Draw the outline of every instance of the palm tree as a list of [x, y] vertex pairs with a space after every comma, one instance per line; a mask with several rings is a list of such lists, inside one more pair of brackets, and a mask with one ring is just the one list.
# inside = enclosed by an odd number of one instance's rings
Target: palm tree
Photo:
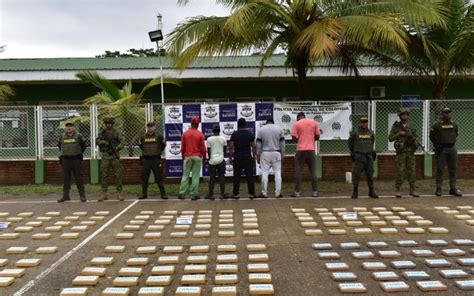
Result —
[[[238, 55], [262, 51], [261, 72], [267, 60], [276, 52], [285, 52], [287, 57], [286, 66], [291, 68], [298, 78], [300, 98], [304, 99], [307, 93], [306, 86], [306, 75], [308, 70], [319, 63], [326, 62], [348, 73], [357, 73], [357, 57], [363, 54], [370, 55], [387, 48], [394, 49], [408, 55], [408, 34], [404, 28], [406, 23], [416, 26], [421, 23], [436, 26], [444, 26], [444, 8], [440, 0], [317, 0], [217, 0], [215, 1], [231, 9], [231, 14], [227, 16], [201, 16], [190, 18], [179, 24], [168, 36], [166, 47], [171, 56], [175, 56], [175, 66], [185, 69], [197, 56]], [[188, 0], [177, 1], [186, 5]]]
[[468, 0], [443, 0], [449, 12], [445, 28], [440, 28], [424, 26], [420, 28], [406, 27], [409, 37], [409, 55], [402, 55], [394, 53], [386, 55], [392, 59], [387, 59], [386, 66], [397, 66], [403, 72], [411, 73], [419, 75], [429, 80], [433, 87], [433, 99], [438, 100], [446, 100], [448, 95], [448, 87], [454, 76], [461, 77], [472, 72], [474, 65], [474, 5]]
[[[76, 77], [83, 81], [88, 82], [100, 89], [101, 91], [94, 95], [84, 100], [85, 105], [99, 104], [99, 121], [105, 117], [110, 116], [120, 120], [123, 130], [125, 145], [128, 146], [129, 156], [134, 156], [134, 147], [138, 142], [140, 135], [139, 131], [144, 130], [145, 122], [145, 108], [136, 106], [141, 103], [147, 91], [156, 86], [161, 84], [160, 78], [156, 78], [147, 83], [139, 93], [134, 93], [132, 89], [132, 82], [130, 81], [124, 84], [122, 88], [119, 88], [106, 78], [94, 71], [84, 71], [76, 74]], [[162, 83], [180, 85], [178, 80], [170, 78], [164, 78]]]
[[12, 97], [15, 95], [15, 92], [13, 88], [7, 85], [0, 85], [0, 104], [5, 103]]

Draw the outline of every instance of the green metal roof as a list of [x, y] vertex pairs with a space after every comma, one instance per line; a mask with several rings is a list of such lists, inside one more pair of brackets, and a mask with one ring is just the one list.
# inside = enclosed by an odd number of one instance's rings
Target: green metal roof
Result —
[[[27, 59], [0, 59], [0, 71], [51, 71], [84, 70], [88, 69], [101, 70], [141, 69], [156, 69], [159, 65], [159, 61], [157, 57], [121, 57], [117, 58], [49, 58]], [[206, 58], [199, 58], [187, 68], [249, 68], [260, 67], [261, 56], [257, 55], [255, 56], [220, 57]], [[268, 67], [283, 67], [286, 57], [283, 55], [275, 55], [268, 59], [264, 66]], [[164, 68], [171, 68], [171, 58], [163, 57], [162, 60]]]

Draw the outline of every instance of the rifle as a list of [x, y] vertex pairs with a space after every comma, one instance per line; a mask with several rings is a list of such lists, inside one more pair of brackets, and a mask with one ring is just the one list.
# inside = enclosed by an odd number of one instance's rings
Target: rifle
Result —
[[417, 150], [420, 149], [423, 151], [425, 151], [425, 147], [419, 142], [416, 135], [411, 129], [404, 126], [401, 121], [398, 121], [398, 126], [399, 124], [400, 129], [406, 133], [405, 142], [405, 149], [408, 144], [410, 145], [414, 145]]
[[108, 148], [109, 154], [114, 154], [117, 159], [121, 157], [119, 155], [118, 152], [117, 147], [119, 144], [118, 140], [117, 139], [113, 139], [109, 141]]

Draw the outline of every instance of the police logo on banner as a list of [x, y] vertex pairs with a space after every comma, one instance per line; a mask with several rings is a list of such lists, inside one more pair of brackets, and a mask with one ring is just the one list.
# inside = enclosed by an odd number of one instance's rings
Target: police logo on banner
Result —
[[219, 105], [217, 104], [205, 104], [201, 105], [201, 118], [203, 123], [208, 122], [219, 122]]
[[183, 121], [183, 113], [182, 106], [180, 105], [168, 105], [170, 106], [165, 106], [165, 124], [172, 123], [182, 123]]

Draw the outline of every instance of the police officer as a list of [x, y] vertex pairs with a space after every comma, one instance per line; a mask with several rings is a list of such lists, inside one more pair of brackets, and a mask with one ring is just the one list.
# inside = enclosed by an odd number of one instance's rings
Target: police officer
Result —
[[375, 193], [373, 181], [373, 163], [375, 156], [374, 148], [375, 137], [374, 132], [368, 128], [368, 117], [363, 115], [360, 119], [359, 127], [357, 131], [351, 131], [348, 143], [351, 154], [351, 158], [354, 163], [352, 175], [353, 188], [352, 199], [358, 198], [358, 192], [361, 175], [365, 170], [369, 191], [368, 196], [372, 198], [378, 198], [378, 195]]
[[463, 196], [461, 192], [456, 186], [456, 175], [458, 155], [457, 156], [456, 142], [458, 134], [458, 125], [451, 120], [451, 109], [447, 108], [442, 109], [441, 120], [432, 125], [429, 136], [431, 141], [433, 142], [436, 159], [436, 189], [435, 196], [442, 196], [443, 170], [446, 162], [447, 163], [449, 174], [450, 189], [449, 194], [458, 197]]
[[416, 164], [415, 153], [417, 149], [416, 131], [409, 122], [409, 109], [401, 108], [398, 114], [400, 120], [394, 123], [389, 134], [389, 141], [394, 143], [396, 154], [395, 162], [396, 160], [396, 198], [402, 198], [401, 189], [405, 173], [406, 173], [410, 187], [410, 195], [414, 197], [419, 197], [419, 195], [416, 191]]
[[108, 117], [104, 119], [105, 128], [100, 130], [96, 141], [101, 153], [101, 164], [100, 168], [101, 172], [101, 194], [98, 202], [100, 202], [108, 199], [107, 193], [108, 187], [108, 180], [109, 168], [112, 167], [115, 174], [117, 194], [118, 200], [123, 201], [124, 197], [122, 191], [122, 186], [123, 168], [120, 159], [119, 151], [123, 148], [122, 138], [119, 131], [113, 127], [114, 123], [114, 118]]
[[152, 170], [156, 181], [159, 188], [162, 199], [168, 199], [165, 190], [162, 178], [161, 156], [162, 152], [165, 148], [166, 144], [162, 135], [157, 134], [154, 121], [147, 124], [147, 131], [141, 138], [139, 147], [141, 148], [142, 152], [141, 162], [142, 168], [141, 175], [142, 173], [142, 194], [138, 199], [147, 199], [148, 195], [147, 196], [150, 174]]
[[60, 160], [63, 172], [64, 181], [62, 198], [57, 201], [60, 202], [70, 201], [69, 195], [71, 184], [71, 174], [73, 174], [76, 181], [77, 186], [81, 202], [85, 202], [86, 201], [84, 185], [82, 174], [82, 167], [83, 153], [86, 148], [82, 135], [76, 132], [74, 127], [74, 123], [68, 122], [66, 125], [65, 133], [60, 137], [58, 145], [61, 153]]

